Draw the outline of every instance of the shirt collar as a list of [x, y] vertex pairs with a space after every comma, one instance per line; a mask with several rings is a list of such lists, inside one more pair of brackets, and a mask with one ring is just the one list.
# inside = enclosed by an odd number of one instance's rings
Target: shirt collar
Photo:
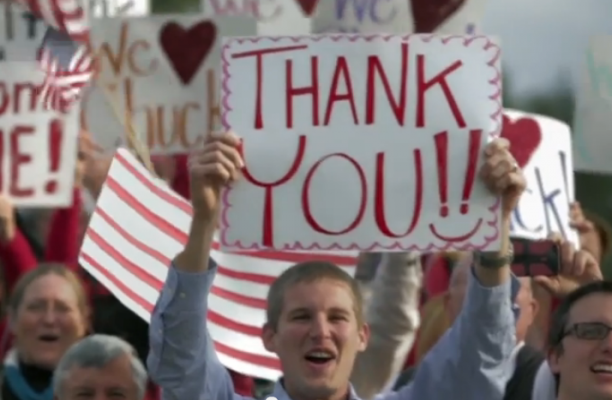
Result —
[[[282, 383], [282, 378], [276, 382], [272, 395], [276, 400], [292, 400], [286, 392]], [[352, 385], [349, 385], [349, 398], [346, 400], [360, 400], [355, 391]]]

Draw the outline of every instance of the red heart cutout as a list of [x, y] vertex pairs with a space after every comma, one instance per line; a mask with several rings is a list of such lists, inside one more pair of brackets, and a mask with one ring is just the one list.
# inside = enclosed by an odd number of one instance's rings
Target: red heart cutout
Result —
[[210, 21], [203, 21], [187, 29], [173, 22], [169, 22], [163, 26], [160, 32], [159, 39], [160, 44], [168, 59], [183, 84], [188, 85], [196, 74], [212, 48], [216, 38], [217, 30], [215, 25]]
[[319, 0], [296, 0], [296, 1], [306, 16], [311, 17], [315, 10]]
[[453, 14], [464, 5], [465, 0], [410, 0], [413, 18], [414, 30], [415, 33], [432, 33], [436, 30]]
[[542, 135], [540, 127], [537, 121], [532, 118], [520, 118], [513, 121], [507, 116], [503, 114], [503, 123], [501, 137], [506, 138], [510, 143], [510, 151], [521, 168], [525, 167], [540, 144], [542, 139]]

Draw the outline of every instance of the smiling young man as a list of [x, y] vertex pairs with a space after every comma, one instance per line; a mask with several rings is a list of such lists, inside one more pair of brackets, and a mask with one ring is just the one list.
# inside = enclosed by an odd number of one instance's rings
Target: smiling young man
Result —
[[[209, 256], [219, 211], [221, 187], [236, 180], [243, 165], [238, 151], [239, 139], [230, 132], [207, 137], [205, 148], [190, 158], [191, 195], [194, 212], [189, 238], [185, 248], [174, 260], [151, 320], [148, 365], [151, 376], [162, 387], [165, 400], [229, 400], [242, 398], [234, 393], [231, 379], [217, 357], [207, 329], [207, 299], [217, 268]], [[478, 254], [471, 274], [465, 306], [452, 327], [422, 362], [411, 386], [385, 396], [386, 400], [494, 400], [503, 398], [504, 387], [512, 371], [505, 366], [515, 346], [514, 327], [517, 315], [512, 306], [519, 284], [509, 271], [512, 254], [508, 240], [510, 216], [525, 187], [525, 180], [509, 151], [509, 143], [504, 139], [498, 139], [487, 145], [480, 177], [487, 187], [502, 198], [503, 242], [500, 252]], [[311, 261], [294, 266], [285, 271], [271, 287], [268, 298], [267, 320], [262, 336], [265, 347], [279, 356], [284, 378], [276, 384], [273, 396], [280, 400], [353, 400], [357, 398], [350, 386], [349, 379], [356, 355], [367, 347], [369, 329], [362, 316], [362, 303], [355, 281], [336, 266], [323, 262]]]
[[553, 317], [549, 334], [549, 348], [548, 363], [558, 383], [557, 400], [612, 400], [612, 334], [612, 283], [601, 281], [582, 286], [572, 293], [560, 304]]

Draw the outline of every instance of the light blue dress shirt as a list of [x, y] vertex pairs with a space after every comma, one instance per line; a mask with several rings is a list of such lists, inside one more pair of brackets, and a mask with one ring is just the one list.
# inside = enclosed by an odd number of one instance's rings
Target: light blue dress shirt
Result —
[[[495, 400], [503, 398], [505, 387], [513, 372], [508, 363], [516, 343], [515, 332], [515, 322], [519, 312], [513, 302], [519, 287], [518, 280], [514, 277], [503, 285], [491, 288], [482, 287], [471, 273], [468, 290], [462, 312], [453, 325], [420, 364], [412, 384], [397, 392], [380, 395], [376, 400]], [[249, 399], [234, 393], [232, 379], [217, 357], [207, 329], [207, 298], [216, 273], [216, 266], [212, 260], [210, 269], [203, 273], [185, 273], [171, 267], [159, 299], [153, 312], [150, 327], [150, 351], [147, 362], [151, 378], [162, 387], [163, 400], [232, 400]], [[281, 384], [277, 382], [273, 394], [278, 400], [292, 400], [285, 391]], [[358, 400], [352, 390], [350, 400]]]

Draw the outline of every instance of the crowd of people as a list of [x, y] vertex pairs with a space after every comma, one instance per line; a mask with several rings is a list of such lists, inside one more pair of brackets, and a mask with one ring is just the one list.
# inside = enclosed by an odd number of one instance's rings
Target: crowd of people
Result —
[[499, 253], [361, 253], [354, 278], [332, 264], [313, 260], [287, 269], [271, 287], [268, 298], [267, 323], [262, 332], [265, 348], [279, 356], [283, 370], [283, 383], [261, 381], [224, 368], [213, 353], [205, 318], [208, 291], [215, 273], [215, 261], [208, 258], [212, 237], [217, 224], [220, 187], [238, 178], [241, 163], [234, 134], [210, 136], [204, 150], [191, 156], [155, 157], [156, 172], [178, 193], [191, 200], [195, 211], [188, 243], [174, 261], [149, 326], [78, 266], [78, 253], [91, 211], [85, 196], [98, 196], [113, 158], [99, 148], [86, 132], [80, 138], [72, 206], [56, 210], [16, 210], [7, 198], [0, 196], [0, 261], [3, 267], [4, 318], [0, 322], [0, 352], [5, 361], [0, 373], [0, 397], [4, 400], [91, 399], [232, 399], [236, 396], [301, 400], [371, 399], [384, 392], [394, 399], [484, 399], [584, 400], [612, 399], [612, 317], [606, 304], [612, 301], [612, 284], [603, 281], [599, 263], [609, 248], [609, 230], [604, 222], [584, 212], [578, 203], [572, 204], [570, 219], [580, 238], [580, 251], [560, 236], [550, 237], [560, 246], [561, 275], [517, 278], [510, 274], [509, 218], [526, 184], [503, 138], [488, 145], [481, 177], [486, 185], [503, 199], [504, 245]]
[[[365, 253], [360, 256], [354, 278], [333, 265], [315, 260], [289, 268], [270, 288], [267, 325], [263, 329], [264, 347], [280, 356], [284, 379], [282, 386], [248, 377], [220, 366], [207, 336], [205, 316], [206, 299], [216, 266], [208, 254], [217, 216], [219, 185], [234, 180], [241, 163], [231, 133], [212, 138], [201, 155], [154, 158], [155, 171], [179, 194], [192, 200], [195, 215], [187, 247], [175, 260], [149, 326], [78, 266], [78, 251], [90, 216], [83, 197], [99, 195], [112, 159], [84, 132], [80, 138], [73, 203], [65, 209], [24, 211], [14, 209], [8, 199], [0, 196], [0, 258], [3, 268], [5, 314], [0, 324], [0, 351], [5, 360], [0, 377], [0, 399], [35, 400], [53, 399], [62, 390], [62, 399], [99, 398], [156, 399], [230, 399], [235, 395], [262, 398], [270, 395], [285, 400], [358, 398], [371, 399], [381, 393], [408, 399], [453, 397], [459, 399], [612, 399], [611, 317], [605, 303], [612, 300], [612, 284], [603, 282], [599, 263], [609, 248], [609, 231], [604, 222], [585, 214], [578, 203], [572, 205], [570, 219], [581, 240], [580, 251], [558, 236], [552, 237], [559, 245], [563, 268], [557, 277], [512, 278], [507, 265], [513, 255], [507, 243], [499, 254], [448, 253], [428, 255], [412, 253]], [[524, 179], [513, 160], [504, 140], [490, 144], [482, 176], [488, 186], [503, 198], [507, 217], [524, 189]], [[143, 366], [147, 357], [150, 377]]]

